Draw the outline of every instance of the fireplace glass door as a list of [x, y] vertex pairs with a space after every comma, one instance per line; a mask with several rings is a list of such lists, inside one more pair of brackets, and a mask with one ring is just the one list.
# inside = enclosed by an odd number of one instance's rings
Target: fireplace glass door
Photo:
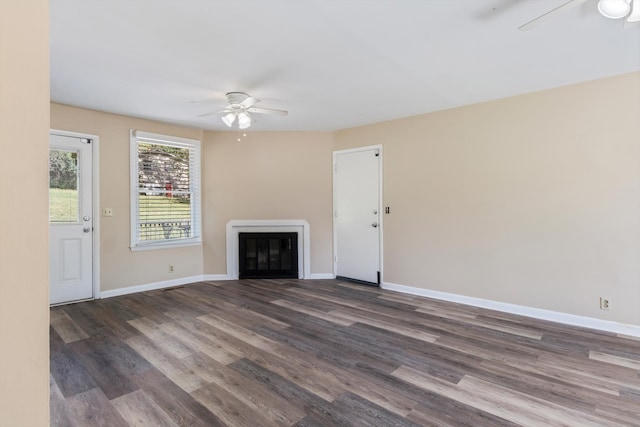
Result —
[[239, 233], [239, 279], [256, 278], [298, 278], [298, 262], [297, 233]]

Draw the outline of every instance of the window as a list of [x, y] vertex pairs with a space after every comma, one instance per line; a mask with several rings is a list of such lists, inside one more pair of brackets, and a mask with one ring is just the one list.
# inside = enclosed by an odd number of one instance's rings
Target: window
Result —
[[138, 250], [162, 247], [196, 244], [201, 243], [200, 210], [200, 141], [172, 137], [131, 130], [131, 250]]

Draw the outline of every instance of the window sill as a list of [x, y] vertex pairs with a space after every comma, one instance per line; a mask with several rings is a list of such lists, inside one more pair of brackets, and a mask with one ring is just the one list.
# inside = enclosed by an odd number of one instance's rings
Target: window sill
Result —
[[175, 241], [149, 244], [130, 246], [130, 250], [133, 252], [150, 250], [169, 249], [184, 247], [201, 246], [203, 241], [199, 239], [192, 239], [194, 240]]

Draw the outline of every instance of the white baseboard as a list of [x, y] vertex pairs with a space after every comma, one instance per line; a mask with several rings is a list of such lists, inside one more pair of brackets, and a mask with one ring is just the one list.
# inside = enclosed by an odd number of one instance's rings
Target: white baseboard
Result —
[[631, 336], [640, 338], [640, 326], [621, 323], [548, 310], [478, 298], [402, 285], [386, 282], [381, 283], [382, 289], [458, 303], [478, 307], [545, 320], [576, 326], [605, 331], [623, 335]]
[[335, 279], [335, 275], [334, 275], [330, 273], [313, 273], [308, 276], [307, 279]]
[[202, 276], [202, 280], [205, 281], [214, 281], [233, 280], [237, 280], [225, 274], [206, 274]]
[[[110, 290], [100, 292], [99, 296], [97, 297], [102, 299], [131, 294], [135, 293], [179, 286], [204, 281], [214, 281], [239, 280], [224, 274], [204, 274], [206, 275], [193, 276], [175, 279], [171, 280], [121, 288]], [[318, 274], [311, 274], [307, 279], [335, 279], [334, 275], [326, 273], [322, 273]]]
[[204, 281], [203, 276], [200, 275], [174, 279], [172, 280], [127, 287], [104, 291], [101, 291], [99, 297], [103, 299], [141, 292], [166, 288], [184, 285], [197, 282]]

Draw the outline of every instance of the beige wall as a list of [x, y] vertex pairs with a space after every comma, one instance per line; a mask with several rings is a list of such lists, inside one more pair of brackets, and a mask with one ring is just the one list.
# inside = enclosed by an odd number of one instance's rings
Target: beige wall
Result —
[[0, 1], [0, 140], [2, 164], [0, 175], [2, 197], [0, 203], [0, 426], [45, 426], [49, 424], [48, 271], [48, 141], [49, 117], [49, 26], [48, 1]]
[[203, 155], [204, 222], [204, 256], [205, 274], [226, 274], [226, 225], [230, 220], [247, 219], [302, 219], [310, 223], [311, 257], [311, 274], [332, 274], [332, 177], [331, 173], [332, 157], [332, 134], [328, 132], [252, 132], [241, 142], [235, 141], [238, 134], [231, 132], [205, 132]]
[[[113, 217], [100, 217], [100, 270], [101, 290], [104, 291], [201, 275], [203, 271], [203, 250], [201, 246], [131, 252], [130, 247], [130, 190], [129, 186], [130, 150], [129, 130], [133, 129], [179, 137], [202, 140], [203, 132], [199, 130], [117, 115], [51, 103], [51, 128], [60, 130], [91, 134], [99, 136], [100, 176], [100, 209], [110, 206], [113, 210]], [[169, 273], [169, 264], [174, 266], [174, 273]]]
[[[334, 150], [374, 144], [384, 144], [384, 203], [392, 212], [384, 217], [384, 281], [404, 285], [640, 325], [640, 72], [461, 108], [335, 132]], [[599, 310], [599, 296], [612, 298], [612, 310]]]

